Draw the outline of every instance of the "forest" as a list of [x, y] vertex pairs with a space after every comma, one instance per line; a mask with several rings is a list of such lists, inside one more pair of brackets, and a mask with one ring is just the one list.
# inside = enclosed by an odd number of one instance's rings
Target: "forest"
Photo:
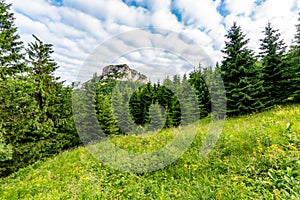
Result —
[[[277, 105], [296, 104], [300, 102], [300, 17], [296, 27], [294, 42], [289, 48], [281, 38], [280, 31], [268, 23], [263, 31], [264, 35], [260, 40], [260, 50], [257, 54], [247, 46], [249, 39], [238, 24], [234, 23], [227, 33], [225, 47], [222, 51], [224, 55], [223, 60], [214, 66], [196, 66], [192, 72], [181, 77], [176, 75], [160, 82], [143, 84], [138, 87], [129, 82], [120, 85], [115, 79], [102, 80], [96, 76], [86, 83], [66, 85], [55, 73], [59, 66], [52, 57], [53, 46], [40, 40], [37, 36], [33, 35], [33, 42], [25, 44], [21, 41], [14, 20], [14, 15], [11, 11], [11, 5], [2, 0], [0, 4], [0, 156], [0, 177], [5, 177], [18, 170], [36, 162], [52, 156], [66, 150], [78, 147], [84, 143], [96, 140], [97, 136], [92, 135], [88, 138], [80, 138], [77, 132], [74, 121], [89, 118], [88, 111], [94, 110], [104, 135], [123, 135], [133, 131], [138, 134], [139, 130], [131, 128], [135, 124], [148, 131], [154, 130], [158, 127], [165, 129], [185, 125], [214, 114], [220, 117], [225, 117], [218, 113], [212, 113], [212, 95], [215, 99], [224, 98], [219, 102], [227, 101], [226, 110], [220, 110], [230, 117], [255, 113], [271, 109]], [[82, 120], [81, 128], [94, 134], [95, 125], [92, 121]], [[219, 73], [224, 83], [225, 91], [219, 90], [219, 83], [215, 81]], [[217, 101], [213, 104], [221, 109], [226, 108]], [[191, 84], [195, 96], [187, 94], [189, 90]], [[92, 100], [93, 105], [84, 103]], [[156, 116], [152, 121], [150, 116]], [[186, 103], [179, 103], [181, 99]], [[77, 109], [73, 110], [74, 104]], [[207, 84], [210, 84], [210, 91]]]

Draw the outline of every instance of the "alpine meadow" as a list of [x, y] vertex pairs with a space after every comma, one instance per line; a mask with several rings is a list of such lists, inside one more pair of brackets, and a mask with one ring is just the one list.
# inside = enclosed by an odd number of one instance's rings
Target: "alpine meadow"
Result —
[[[54, 58], [54, 45], [44, 41], [34, 32], [30, 33], [32, 41], [27, 44], [23, 41], [15, 22], [17, 16], [12, 10], [13, 5], [4, 0], [0, 0], [0, 176], [0, 199], [196, 199], [300, 199], [300, 17], [295, 23], [295, 31], [292, 45], [287, 45], [279, 29], [269, 21], [261, 31], [263, 37], [259, 39], [259, 50], [255, 51], [248, 46], [251, 39], [236, 21], [226, 31], [222, 60], [210, 66], [200, 62], [187, 73], [168, 76], [155, 82], [129, 63], [113, 63], [103, 66], [96, 66], [102, 70], [102, 74], [94, 73], [88, 81], [70, 83], [57, 75], [60, 69], [64, 70]], [[222, 124], [219, 135], [209, 135], [214, 126], [213, 122]], [[137, 155], [152, 155], [151, 162], [140, 162]], [[112, 145], [124, 153], [116, 157], [108, 150]], [[201, 148], [208, 139], [208, 153], [201, 157]], [[136, 163], [127, 162], [125, 155], [133, 155], [131, 161], [136, 159]], [[105, 148], [99, 152], [94, 150], [101, 147]], [[150, 26], [150, 32], [154, 32], [154, 28]], [[99, 153], [100, 162], [95, 152]], [[156, 164], [163, 158], [160, 165]], [[155, 71], [163, 70], [157, 67]]]

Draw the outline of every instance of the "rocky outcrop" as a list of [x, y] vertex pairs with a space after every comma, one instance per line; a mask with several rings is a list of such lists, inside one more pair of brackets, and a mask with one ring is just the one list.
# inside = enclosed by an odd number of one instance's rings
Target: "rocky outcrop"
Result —
[[136, 82], [147, 83], [148, 81], [146, 76], [133, 69], [132, 69], [126, 64], [122, 64], [118, 65], [110, 65], [103, 68], [103, 71], [101, 77], [100, 75], [101, 80], [111, 79], [115, 79], [121, 81], [132, 81]]

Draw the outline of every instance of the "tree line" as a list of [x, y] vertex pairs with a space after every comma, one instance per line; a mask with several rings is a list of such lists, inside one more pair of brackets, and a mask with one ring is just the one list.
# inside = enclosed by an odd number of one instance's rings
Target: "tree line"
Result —
[[[131, 126], [129, 122], [131, 117], [136, 124], [144, 126], [152, 123], [149, 117], [151, 105], [158, 104], [162, 106], [160, 110], [156, 110], [151, 120], [156, 120], [158, 124], [165, 117], [164, 128], [178, 126], [187, 118], [192, 118], [185, 121], [189, 123], [208, 116], [212, 111], [212, 99], [214, 102], [215, 109], [222, 113], [223, 108], [227, 116], [234, 116], [253, 113], [272, 108], [276, 105], [282, 104], [299, 103], [300, 70], [299, 56], [300, 54], [300, 25], [296, 25], [296, 32], [293, 44], [287, 52], [287, 47], [282, 39], [278, 30], [272, 27], [271, 23], [268, 23], [263, 31], [265, 37], [260, 40], [260, 49], [257, 55], [248, 46], [249, 40], [240, 27], [235, 22], [226, 35], [225, 48], [221, 51], [224, 55], [222, 62], [213, 67], [197, 67], [189, 75], [185, 75], [181, 78], [177, 75], [174, 76], [172, 81], [168, 78], [164, 80], [162, 85], [159, 83], [151, 85], [150, 83], [136, 89], [133, 94], [128, 87], [124, 95], [118, 94], [118, 104], [117, 111], [114, 115], [114, 110], [110, 105], [115, 105], [116, 98], [112, 97], [112, 90], [115, 86], [115, 83], [107, 85], [100, 81], [97, 91], [107, 91], [104, 93], [97, 93], [97, 108], [98, 118], [103, 130], [107, 134], [111, 134], [129, 132], [133, 130], [130, 128], [124, 131], [119, 129], [120, 124], [124, 124], [127, 128]], [[189, 101], [189, 106], [185, 106], [180, 101], [188, 100], [192, 96], [186, 96], [182, 99], [178, 99], [176, 94], [170, 90], [165, 86], [171, 85], [175, 86], [179, 96], [187, 90], [186, 84], [192, 85], [198, 104], [197, 106], [193, 105], [193, 101]], [[125, 110], [124, 103], [119, 104], [132, 93], [132, 95], [127, 108]], [[219, 74], [224, 83], [217, 83]], [[225, 89], [223, 92], [220, 84], [224, 84]], [[124, 117], [124, 113], [129, 113], [129, 116]], [[102, 107], [107, 112], [101, 112]], [[226, 101], [226, 106], [218, 104], [222, 104]], [[164, 110], [166, 116], [162, 117]], [[109, 85], [110, 89], [104, 89]], [[115, 81], [110, 80], [111, 83]]]
[[[267, 109], [277, 104], [290, 103], [299, 103], [300, 97], [300, 24], [296, 26], [296, 32], [293, 44], [288, 50], [277, 29], [269, 23], [263, 31], [265, 37], [260, 40], [260, 51], [258, 55], [246, 46], [250, 41], [235, 22], [226, 36], [223, 61], [215, 66], [204, 67], [198, 66], [189, 74], [182, 77], [176, 76], [166, 79], [161, 83], [139, 85], [129, 82], [119, 83], [115, 80], [99, 80], [98, 76], [76, 88], [74, 84], [67, 86], [54, 73], [59, 67], [52, 57], [53, 45], [45, 43], [33, 35], [34, 41], [25, 46], [18, 33], [14, 21], [14, 16], [10, 9], [11, 5], [0, 0], [0, 149], [0, 177], [6, 176], [23, 167], [67, 149], [79, 146], [84, 142], [97, 141], [99, 125], [105, 135], [133, 133], [137, 134], [144, 130], [148, 131], [188, 124], [211, 114], [213, 103], [216, 108], [225, 109], [218, 100], [227, 100], [227, 109], [223, 111], [229, 116], [252, 113]], [[80, 127], [92, 134], [84, 138], [78, 136], [74, 120], [80, 121]], [[219, 73], [225, 86], [225, 95], [219, 89], [220, 83], [215, 80]], [[72, 104], [79, 108], [72, 111]], [[96, 115], [96, 121], [85, 119], [91, 119]], [[94, 103], [85, 105], [86, 101]]]

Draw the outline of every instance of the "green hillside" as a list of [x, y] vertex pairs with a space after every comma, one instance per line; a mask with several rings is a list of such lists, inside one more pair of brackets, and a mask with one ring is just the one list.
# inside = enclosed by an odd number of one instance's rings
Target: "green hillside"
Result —
[[[209, 119], [201, 120], [197, 128], [197, 137], [188, 151], [173, 164], [159, 171], [143, 174], [124, 173], [113, 169], [98, 162], [89, 154], [85, 148], [80, 148], [60, 154], [56, 157], [21, 170], [2, 180], [0, 194], [1, 199], [300, 199], [300, 106], [289, 106], [285, 107], [277, 107], [271, 111], [258, 114], [227, 119], [221, 136], [216, 146], [204, 160], [199, 157], [199, 151], [203, 137], [208, 127]], [[151, 151], [162, 146], [173, 137], [175, 129], [171, 129], [142, 139], [131, 136], [119, 136], [111, 140], [117, 145], [130, 151]]]

